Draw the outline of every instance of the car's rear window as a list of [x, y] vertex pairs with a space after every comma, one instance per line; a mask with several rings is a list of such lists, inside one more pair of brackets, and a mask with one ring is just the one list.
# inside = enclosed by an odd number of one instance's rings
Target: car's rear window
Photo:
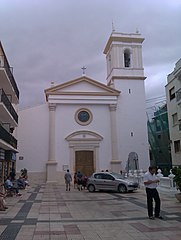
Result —
[[99, 179], [105, 179], [110, 180], [114, 180], [114, 177], [108, 174], [100, 173], [97, 174], [96, 175], [95, 173], [94, 178]]
[[103, 174], [96, 174], [95, 173], [94, 178], [99, 179], [103, 179]]

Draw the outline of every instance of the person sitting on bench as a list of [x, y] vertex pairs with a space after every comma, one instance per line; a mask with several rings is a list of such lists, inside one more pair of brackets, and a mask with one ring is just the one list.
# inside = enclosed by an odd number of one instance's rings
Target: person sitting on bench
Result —
[[5, 182], [5, 185], [7, 189], [10, 189], [15, 190], [16, 194], [16, 196], [20, 196], [23, 195], [19, 193], [19, 191], [18, 187], [14, 186], [12, 180], [11, 182], [11, 178], [12, 177], [8, 176]]

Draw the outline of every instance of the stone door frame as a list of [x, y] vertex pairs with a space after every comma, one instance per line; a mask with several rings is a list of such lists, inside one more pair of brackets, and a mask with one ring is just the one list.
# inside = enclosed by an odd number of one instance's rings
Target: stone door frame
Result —
[[98, 134], [94, 132], [88, 131], [77, 131], [64, 138], [68, 141], [69, 145], [69, 164], [71, 172], [74, 172], [75, 170], [75, 152], [78, 151], [93, 151], [93, 163], [95, 170], [96, 171], [100, 170], [99, 168], [100, 164], [99, 159], [99, 151], [100, 143], [103, 139], [103, 137]]

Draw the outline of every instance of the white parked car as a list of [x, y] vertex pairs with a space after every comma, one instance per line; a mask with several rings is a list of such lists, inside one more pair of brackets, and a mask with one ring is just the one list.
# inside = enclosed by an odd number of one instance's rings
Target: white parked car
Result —
[[109, 172], [95, 172], [97, 173], [93, 173], [91, 177], [88, 178], [87, 184], [87, 188], [89, 192], [93, 192], [97, 190], [108, 190], [117, 191], [121, 193], [125, 193], [129, 191], [133, 191], [137, 189], [139, 186], [140, 185], [136, 182], [131, 181], [127, 179], [124, 179], [122, 175], [117, 173]]

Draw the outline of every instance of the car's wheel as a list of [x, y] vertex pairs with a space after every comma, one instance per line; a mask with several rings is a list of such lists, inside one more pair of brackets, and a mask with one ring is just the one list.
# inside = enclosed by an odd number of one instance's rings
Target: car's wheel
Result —
[[127, 188], [124, 184], [120, 184], [118, 187], [118, 191], [121, 193], [126, 193], [127, 192]]
[[95, 189], [94, 185], [90, 184], [89, 186], [88, 184], [88, 191], [90, 192], [94, 192], [95, 190]]

